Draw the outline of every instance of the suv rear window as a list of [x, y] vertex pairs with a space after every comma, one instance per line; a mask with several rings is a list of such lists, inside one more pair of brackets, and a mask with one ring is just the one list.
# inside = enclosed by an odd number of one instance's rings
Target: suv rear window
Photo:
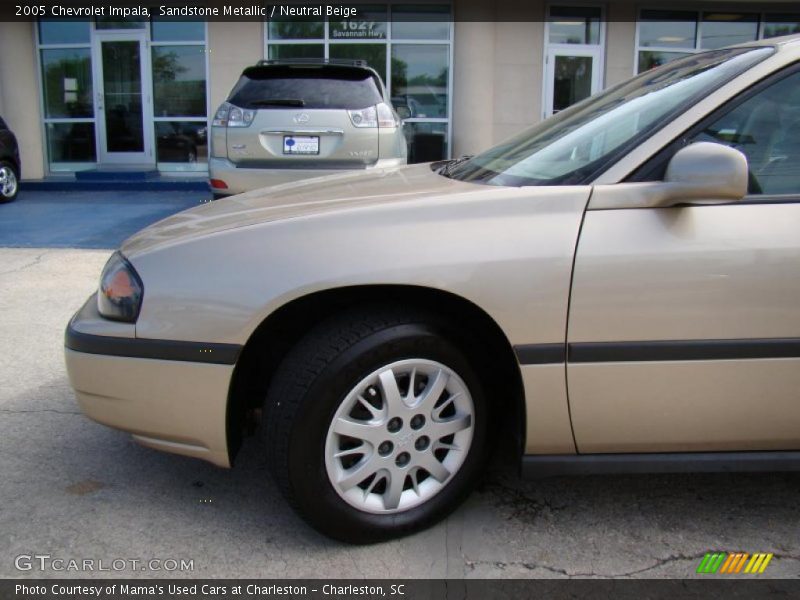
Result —
[[373, 73], [364, 69], [335, 66], [270, 66], [251, 67], [245, 70], [230, 95], [229, 102], [239, 107], [247, 109], [272, 108], [344, 109], [358, 110], [383, 102], [381, 91]]

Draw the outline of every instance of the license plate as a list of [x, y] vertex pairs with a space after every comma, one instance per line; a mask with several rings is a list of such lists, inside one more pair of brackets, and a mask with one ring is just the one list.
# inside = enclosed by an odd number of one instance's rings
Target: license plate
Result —
[[306, 155], [315, 155], [319, 154], [319, 136], [284, 136], [283, 145], [283, 154]]

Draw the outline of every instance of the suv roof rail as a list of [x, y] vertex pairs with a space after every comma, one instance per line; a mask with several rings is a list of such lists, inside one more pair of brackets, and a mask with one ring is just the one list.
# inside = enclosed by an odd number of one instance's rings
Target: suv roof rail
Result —
[[279, 65], [305, 64], [312, 65], [339, 65], [344, 66], [367, 67], [367, 61], [363, 60], [326, 58], [297, 58], [295, 59], [277, 59], [259, 60], [256, 66]]

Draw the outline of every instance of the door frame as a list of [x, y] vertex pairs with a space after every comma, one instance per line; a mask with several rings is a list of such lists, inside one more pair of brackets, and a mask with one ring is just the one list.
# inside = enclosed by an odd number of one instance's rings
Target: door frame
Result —
[[[137, 29], [110, 31], [94, 30], [92, 37], [92, 61], [94, 96], [97, 161], [99, 165], [143, 165], [155, 167], [153, 123], [151, 64], [149, 48], [148, 29]], [[143, 152], [110, 152], [107, 148], [102, 49], [102, 42], [127, 41], [139, 42], [142, 101], [143, 141]]]

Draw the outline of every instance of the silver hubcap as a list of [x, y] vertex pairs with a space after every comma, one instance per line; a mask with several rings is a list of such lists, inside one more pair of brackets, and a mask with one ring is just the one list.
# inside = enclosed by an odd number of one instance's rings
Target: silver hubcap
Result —
[[349, 504], [362, 511], [373, 513], [389, 513], [402, 512], [427, 501], [441, 491], [458, 471], [466, 458], [472, 441], [474, 410], [472, 398], [463, 380], [453, 371], [441, 363], [422, 359], [409, 359], [386, 365], [363, 379], [346, 397], [335, 414], [328, 431], [325, 449], [325, 460], [328, 477], [335, 490]]
[[17, 179], [15, 174], [11, 168], [4, 166], [0, 168], [0, 192], [3, 196], [10, 197], [14, 195], [17, 189]]

